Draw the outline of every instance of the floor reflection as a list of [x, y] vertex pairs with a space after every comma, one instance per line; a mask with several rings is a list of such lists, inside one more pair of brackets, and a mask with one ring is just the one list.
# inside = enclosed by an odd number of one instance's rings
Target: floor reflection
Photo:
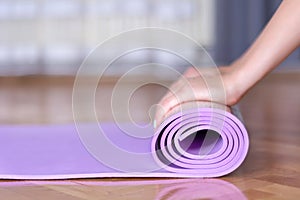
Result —
[[[158, 180], [146, 179], [125, 179], [127, 180], [119, 179], [90, 179], [82, 180], [59, 181], [18, 181], [0, 182], [0, 187], [11, 187], [15, 188], [22, 187], [30, 187], [32, 191], [32, 186], [37, 187], [37, 186], [53, 189], [59, 192], [68, 189], [68, 194], [77, 193], [79, 190], [83, 192], [89, 192], [90, 197], [93, 196], [99, 198], [99, 194], [102, 198], [119, 199], [150, 199], [161, 200], [184, 199], [238, 199], [240, 200], [247, 199], [245, 195], [234, 185], [226, 181], [218, 179], [162, 179]], [[143, 188], [147, 191], [151, 191], [152, 187], [152, 192], [147, 194], [140, 190]], [[124, 191], [128, 191], [125, 194]]]
[[196, 179], [198, 180], [189, 180], [188, 182], [178, 183], [172, 183], [168, 184], [160, 191], [156, 197], [157, 200], [185, 199], [238, 199], [240, 200], [247, 199], [243, 194], [237, 187], [230, 183], [222, 180], [214, 179], [200, 179], [202, 180]]

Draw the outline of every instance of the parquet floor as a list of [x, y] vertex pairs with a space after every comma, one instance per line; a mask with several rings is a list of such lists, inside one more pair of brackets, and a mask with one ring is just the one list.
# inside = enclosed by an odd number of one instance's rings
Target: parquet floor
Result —
[[[269, 76], [247, 94], [240, 104], [241, 109], [250, 137], [250, 151], [246, 160], [239, 169], [227, 176], [217, 179], [91, 179], [40, 181], [22, 181], [4, 180], [0, 181], [0, 199], [15, 200], [40, 199], [89, 199], [203, 199], [300, 199], [300, 193], [300, 73], [275, 73]], [[47, 124], [68, 123], [72, 122], [72, 89], [73, 79], [69, 77], [60, 78], [56, 77], [22, 77], [18, 78], [0, 78], [0, 124]], [[137, 99], [134, 104], [135, 110], [131, 118], [138, 120], [149, 120], [145, 114], [151, 105], [157, 101], [164, 92], [164, 90], [155, 86], [146, 86], [145, 90], [137, 91]], [[107, 98], [111, 93], [114, 79], [103, 81], [99, 94], [103, 99], [96, 104], [97, 109], [105, 114], [100, 116], [100, 120], [111, 120], [112, 116], [109, 105], [103, 98]], [[131, 80], [124, 86], [126, 92], [126, 87], [134, 84], [135, 80]], [[127, 118], [120, 113], [120, 118]], [[83, 115], [82, 120], [89, 120]]]

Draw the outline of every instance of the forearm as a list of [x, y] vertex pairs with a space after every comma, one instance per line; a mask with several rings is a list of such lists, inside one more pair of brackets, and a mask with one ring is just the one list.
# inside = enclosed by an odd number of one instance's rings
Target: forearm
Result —
[[300, 45], [300, 0], [284, 0], [269, 23], [251, 47], [237, 61], [233, 63], [231, 67], [236, 81], [234, 90], [241, 96], [273, 69], [277, 66], [293, 51]]

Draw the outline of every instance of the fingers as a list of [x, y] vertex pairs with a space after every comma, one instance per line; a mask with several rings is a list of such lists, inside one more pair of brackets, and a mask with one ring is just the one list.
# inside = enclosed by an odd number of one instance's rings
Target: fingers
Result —
[[[216, 69], [206, 68], [202, 68], [201, 71], [197, 68], [193, 67], [189, 67], [185, 72], [181, 78], [173, 84], [171, 86], [168, 93], [162, 98], [158, 105], [155, 117], [155, 125], [159, 126], [160, 124], [167, 116], [173, 108], [185, 102], [195, 101], [200, 99], [204, 101], [211, 101], [213, 97], [219, 98], [217, 94], [218, 90], [212, 88], [219, 88], [215, 86], [215, 83], [218, 87], [218, 81], [215, 81], [214, 77], [218, 77], [216, 74]], [[208, 87], [212, 89], [212, 91], [209, 90]], [[213, 94], [210, 93], [213, 92]]]
[[161, 100], [158, 105], [159, 107], [156, 112], [155, 121], [157, 126], [168, 116], [167, 114], [175, 107], [184, 102], [189, 101], [190, 101], [197, 98], [196, 97], [194, 93], [194, 89], [193, 89], [189, 79], [187, 77], [183, 77], [180, 79], [174, 84], [169, 88], [170, 92], [167, 93]]
[[157, 126], [161, 124], [165, 117], [166, 113], [168, 113], [172, 108], [180, 103], [179, 99], [172, 91], [168, 93], [162, 98], [163, 99], [159, 102], [155, 117], [156, 124]]

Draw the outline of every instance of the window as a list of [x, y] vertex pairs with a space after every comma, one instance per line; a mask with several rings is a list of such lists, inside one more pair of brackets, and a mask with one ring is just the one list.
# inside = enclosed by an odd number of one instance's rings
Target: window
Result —
[[[215, 40], [215, 1], [195, 0], [128, 0], [124, 1], [118, 0], [29, 0], [25, 1], [19, 0], [1, 0], [0, 5], [0, 75], [48, 74], [59, 74], [74, 75], [86, 55], [98, 44], [106, 39], [123, 31], [141, 27], [159, 27], [173, 29], [188, 35], [209, 49], [213, 47]], [[160, 59], [171, 60], [173, 59], [162, 53], [157, 53], [157, 56], [151, 57], [152, 61], [160, 62]], [[149, 52], [139, 52], [144, 55], [135, 56], [133, 55], [128, 57], [128, 61], [133, 62], [137, 57], [141, 58], [141, 56], [147, 58]], [[122, 66], [116, 69], [111, 73], [117, 73]], [[197, 52], [197, 50], [190, 46], [190, 50]], [[112, 47], [107, 53], [114, 50]]]

